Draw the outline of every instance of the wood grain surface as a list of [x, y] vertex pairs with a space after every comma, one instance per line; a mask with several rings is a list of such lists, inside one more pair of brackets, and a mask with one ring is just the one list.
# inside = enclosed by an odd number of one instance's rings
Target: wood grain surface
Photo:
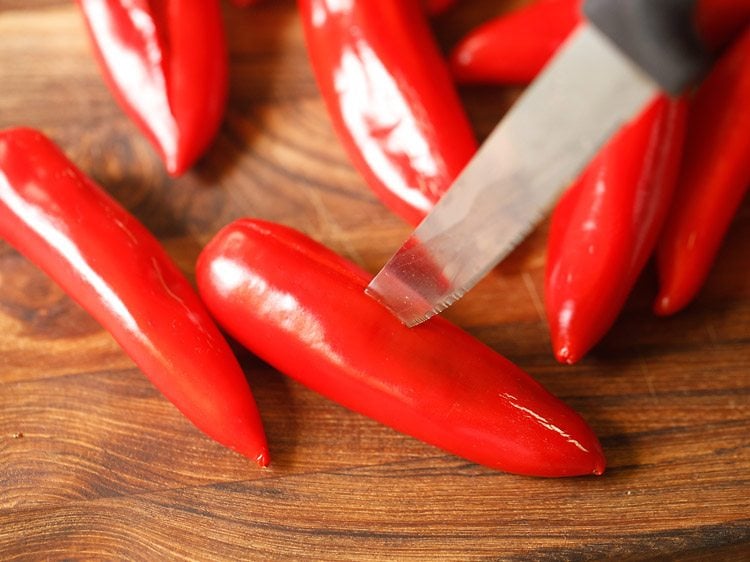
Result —
[[[653, 269], [647, 269], [613, 330], [585, 361], [573, 367], [558, 366], [552, 356], [541, 304], [546, 224], [446, 316], [525, 369], [582, 414], [601, 438], [610, 464], [605, 476], [551, 480], [506, 475], [473, 465], [341, 408], [294, 383], [237, 347], [237, 351], [261, 408], [271, 447], [272, 465], [266, 471], [206, 438], [151, 386], [111, 337], [43, 274], [3, 242], [0, 247], [0, 559], [279, 560], [549, 560], [746, 559], [750, 554], [750, 205], [746, 199], [706, 286], [694, 304], [674, 318], [656, 319], [649, 311], [656, 287]], [[409, 227], [382, 207], [353, 170], [333, 134], [309, 67], [295, 5], [292, 0], [269, 0], [247, 10], [224, 6], [231, 56], [231, 97], [225, 123], [213, 147], [194, 170], [176, 181], [168, 178], [151, 148], [114, 103], [93, 62], [80, 17], [70, 0], [0, 0], [0, 127], [26, 125], [40, 128], [155, 233], [191, 279], [198, 251], [221, 226], [238, 217], [255, 216], [296, 226], [374, 273], [409, 233]], [[471, 26], [520, 2], [467, 0], [433, 24], [446, 50]], [[517, 89], [465, 88], [461, 92], [479, 137], [485, 136], [516, 96]]]

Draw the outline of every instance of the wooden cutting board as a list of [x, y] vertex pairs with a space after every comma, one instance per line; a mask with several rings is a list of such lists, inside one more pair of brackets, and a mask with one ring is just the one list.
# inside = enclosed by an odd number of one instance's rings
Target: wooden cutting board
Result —
[[[704, 291], [690, 308], [671, 319], [656, 319], [649, 311], [656, 287], [653, 270], [647, 269], [614, 329], [587, 359], [573, 367], [560, 366], [553, 360], [541, 304], [546, 224], [446, 316], [517, 363], [581, 413], [600, 436], [610, 464], [605, 476], [555, 480], [533, 479], [494, 472], [445, 453], [339, 407], [287, 379], [246, 352], [237, 351], [261, 408], [271, 446], [272, 466], [264, 471], [205, 437], [153, 388], [107, 333], [44, 275], [5, 243], [0, 248], [0, 559], [13, 559], [311, 559], [531, 559], [540, 560], [741, 558], [750, 554], [750, 205], [745, 201]], [[218, 229], [237, 217], [256, 216], [297, 227], [375, 273], [410, 230], [380, 205], [353, 170], [333, 134], [309, 68], [294, 1], [269, 0], [250, 10], [225, 6], [231, 56], [231, 97], [225, 123], [214, 146], [194, 170], [178, 180], [169, 180], [151, 149], [114, 103], [93, 62], [80, 17], [70, 0], [0, 0], [0, 127], [27, 125], [42, 129], [158, 236], [191, 279], [197, 253]], [[446, 50], [471, 26], [520, 2], [465, 0], [451, 14], [435, 20], [435, 29]], [[479, 137], [486, 136], [518, 91], [486, 87], [461, 90]]]

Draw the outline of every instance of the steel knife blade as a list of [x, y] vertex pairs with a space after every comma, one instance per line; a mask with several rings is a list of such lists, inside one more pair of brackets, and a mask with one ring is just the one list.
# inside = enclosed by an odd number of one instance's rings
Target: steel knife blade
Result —
[[597, 150], [621, 124], [634, 117], [660, 89], [677, 96], [707, 71], [713, 56], [703, 43], [695, 25], [698, 0], [584, 0], [581, 6], [585, 19], [535, 82], [524, 93], [434, 209], [367, 287], [366, 292], [386, 306], [407, 325], [416, 325], [455, 302], [505, 256], [535, 227], [567, 184], [572, 181]]
[[462, 296], [517, 246], [547, 213], [565, 187], [573, 180], [604, 142], [624, 123], [636, 115], [660, 90], [655, 81], [616, 47], [608, 37], [588, 23], [581, 23], [542, 73], [513, 106], [444, 196], [403, 245], [372, 280], [366, 291], [408, 325], [413, 326], [442, 311]]

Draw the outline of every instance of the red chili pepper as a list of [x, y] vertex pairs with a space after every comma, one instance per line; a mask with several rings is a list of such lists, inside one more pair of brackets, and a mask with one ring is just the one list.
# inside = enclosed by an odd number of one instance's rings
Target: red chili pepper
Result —
[[[422, 0], [425, 10], [431, 15], [438, 15], [446, 10], [455, 3], [455, 0]], [[259, 0], [232, 0], [234, 4], [240, 7], [245, 7], [257, 3]]]
[[[421, 0], [427, 12], [432, 15], [438, 15], [446, 10], [455, 3], [455, 0]], [[234, 4], [240, 7], [245, 7], [257, 3], [259, 0], [232, 0]]]
[[40, 133], [29, 129], [13, 129], [0, 132], [0, 236], [42, 269], [109, 331], [151, 381], [201, 430], [221, 443], [265, 465], [269, 460], [261, 422], [245, 377], [232, 352], [195, 292], [155, 238], [139, 222], [75, 167], [55, 145]]
[[615, 320], [642, 269], [652, 252], [672, 200], [682, 154], [687, 103], [660, 97], [636, 120], [622, 129], [602, 150], [580, 178], [563, 196], [553, 214], [550, 229], [545, 284], [545, 303], [554, 352], [559, 361], [569, 363], [577, 362], [607, 331]]
[[217, 0], [77, 0], [88, 27], [103, 74], [116, 99], [156, 148], [171, 175], [177, 176], [186, 171], [211, 143], [221, 123], [226, 102], [228, 82], [227, 58], [221, 11]]
[[450, 64], [454, 76], [458, 81], [466, 83], [515, 83], [524, 84], [532, 81], [570, 33], [580, 21], [581, 0], [541, 0], [494, 19], [478, 27], [463, 38], [450, 54]]
[[722, 240], [750, 184], [750, 27], [743, 35], [719, 60], [698, 90], [692, 105], [686, 142], [684, 163], [681, 172], [676, 199], [659, 243], [657, 260], [661, 289], [654, 306], [656, 314], [664, 315], [673, 314], [688, 304], [695, 296], [706, 279]]
[[205, 248], [198, 261], [196, 273], [200, 294], [216, 318], [238, 341], [274, 367], [334, 401], [392, 427], [475, 462], [513, 473], [540, 476], [569, 476], [604, 472], [605, 460], [595, 435], [579, 416], [512, 363], [442, 318], [435, 318], [416, 328], [409, 329], [363, 292], [370, 278], [367, 273], [297, 231], [263, 221], [240, 220], [224, 228]]
[[356, 168], [381, 200], [395, 212], [413, 224], [418, 223], [445, 191], [476, 150], [476, 141], [443, 59], [428, 26], [420, 0], [353, 0], [346, 2], [329, 2], [325, 0], [299, 0], [310, 59], [335, 129]]
[[[582, 0], [538, 0], [533, 3], [489, 21], [467, 34], [451, 52], [450, 63], [454, 77], [461, 83], [515, 83], [524, 84], [532, 81], [572, 31], [582, 20], [581, 8]], [[717, 49], [733, 39], [750, 20], [750, 0], [699, 0], [696, 15], [696, 24], [704, 41], [710, 46]]]

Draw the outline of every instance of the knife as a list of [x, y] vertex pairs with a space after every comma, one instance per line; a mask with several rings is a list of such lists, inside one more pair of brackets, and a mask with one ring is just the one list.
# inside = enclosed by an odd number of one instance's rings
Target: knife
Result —
[[586, 0], [583, 5], [585, 18], [538, 77], [520, 97], [439, 202], [366, 288], [366, 293], [384, 305], [408, 327], [419, 324], [457, 301], [522, 241], [545, 216], [566, 186], [577, 176], [601, 146], [622, 125], [637, 115], [661, 90], [678, 96], [707, 69], [710, 58], [692, 24], [697, 0]]

